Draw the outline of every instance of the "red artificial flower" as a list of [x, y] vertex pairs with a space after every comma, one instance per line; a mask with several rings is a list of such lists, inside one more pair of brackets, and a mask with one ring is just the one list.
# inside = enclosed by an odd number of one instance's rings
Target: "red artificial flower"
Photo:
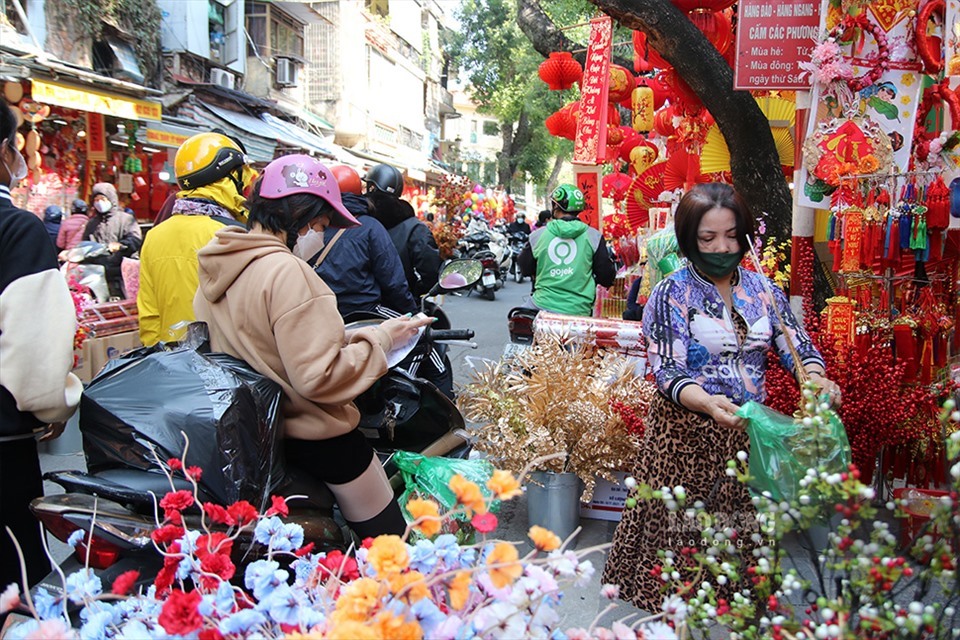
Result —
[[180, 526], [173, 524], [167, 524], [151, 532], [151, 539], [157, 544], [168, 544], [180, 538], [184, 535], [184, 529]]
[[212, 503], [204, 503], [203, 508], [204, 513], [215, 523], [219, 524], [230, 525], [236, 524], [235, 520], [231, 517], [225, 508], [219, 505]]
[[258, 511], [248, 502], [244, 500], [240, 500], [230, 505], [227, 509], [229, 516], [233, 518], [237, 525], [243, 526], [256, 520], [259, 516]]
[[167, 463], [171, 471], [179, 470], [183, 468], [182, 461], [177, 458], [169, 458]]
[[204, 574], [214, 574], [201, 576], [201, 583], [204, 588], [211, 591], [216, 589], [219, 585], [221, 580], [226, 581], [230, 580], [235, 574], [236, 568], [228, 555], [222, 554], [208, 554], [201, 559], [201, 569]]
[[478, 532], [486, 534], [495, 530], [498, 523], [498, 518], [493, 514], [488, 512], [483, 514], [475, 514], [471, 520], [471, 523]]
[[374, 541], [375, 540], [371, 537], [367, 537], [362, 540], [361, 546], [366, 549], [369, 549], [372, 545]]
[[320, 559], [318, 564], [331, 574], [335, 576], [339, 576], [342, 581], [349, 582], [358, 579], [360, 576], [358, 565], [354, 557], [346, 556], [340, 551], [336, 550], [327, 554], [324, 558]]
[[295, 556], [302, 557], [312, 552], [315, 545], [312, 541], [294, 552]]
[[173, 589], [164, 603], [158, 621], [168, 634], [186, 635], [200, 628], [203, 621], [198, 609], [201, 599], [201, 594], [197, 590], [186, 593], [178, 589]]
[[278, 496], [271, 496], [272, 506], [267, 510], [266, 515], [269, 516], [279, 515], [285, 517], [289, 515], [289, 510], [284, 497]]
[[176, 573], [176, 565], [169, 567], [165, 566], [158, 572], [154, 581], [154, 585], [156, 588], [156, 594], [158, 597], [162, 597], [166, 595], [173, 583]]
[[201, 630], [198, 636], [198, 640], [223, 640], [223, 636], [216, 627], [212, 627]]
[[188, 478], [198, 482], [200, 481], [202, 474], [202, 469], [198, 466], [190, 466], [185, 469], [185, 474]]
[[129, 570], [118, 575], [112, 583], [111, 593], [122, 596], [129, 594], [135, 585], [140, 573], [136, 570]]
[[176, 524], [180, 524], [182, 520], [180, 512], [194, 504], [194, 495], [189, 491], [183, 490], [173, 492], [169, 492], [160, 500], [160, 507], [164, 509], [165, 518]]
[[232, 552], [232, 548], [233, 540], [225, 534], [221, 532], [215, 532], [210, 534], [200, 536], [197, 541], [197, 549], [196, 554], [201, 560], [210, 555], [225, 555], [229, 557]]

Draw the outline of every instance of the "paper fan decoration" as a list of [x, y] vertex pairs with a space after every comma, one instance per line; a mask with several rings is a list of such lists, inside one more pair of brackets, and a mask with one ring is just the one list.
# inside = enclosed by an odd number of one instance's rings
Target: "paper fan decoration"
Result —
[[693, 184], [706, 181], [698, 156], [678, 150], [671, 154], [667, 160], [663, 175], [663, 188], [667, 191], [672, 191], [678, 189], [686, 190]]
[[642, 208], [649, 208], [657, 205], [660, 194], [665, 191], [663, 179], [668, 161], [661, 161], [653, 164], [636, 177], [628, 190], [628, 213], [632, 204], [637, 205]]
[[626, 218], [632, 229], [637, 230], [644, 228], [649, 224], [649, 209], [643, 204], [637, 202], [636, 198], [629, 196], [626, 200]]
[[[770, 124], [780, 163], [784, 166], [793, 166], [795, 159], [795, 143], [792, 132], [796, 119], [795, 104], [782, 98], [770, 97], [757, 97], [756, 101]], [[701, 172], [708, 173], [730, 171], [730, 152], [718, 126], [714, 124], [708, 131], [701, 155]]]

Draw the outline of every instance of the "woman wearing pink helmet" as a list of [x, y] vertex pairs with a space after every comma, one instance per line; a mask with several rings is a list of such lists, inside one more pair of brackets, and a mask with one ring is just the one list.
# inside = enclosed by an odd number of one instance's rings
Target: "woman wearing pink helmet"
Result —
[[420, 326], [430, 321], [404, 317], [388, 320], [377, 327], [345, 333], [335, 296], [305, 261], [321, 250], [324, 228], [357, 226], [357, 220], [344, 208], [335, 176], [320, 162], [304, 154], [280, 157], [267, 166], [249, 198], [248, 228], [226, 227], [218, 231], [212, 241], [198, 253], [200, 285], [194, 304], [197, 319], [208, 323], [212, 349], [238, 357], [283, 387], [287, 463], [321, 479], [332, 489], [349, 524], [360, 537], [403, 532], [404, 522], [385, 474], [368, 441], [356, 430], [360, 414], [352, 401], [387, 371], [385, 351], [413, 337]]

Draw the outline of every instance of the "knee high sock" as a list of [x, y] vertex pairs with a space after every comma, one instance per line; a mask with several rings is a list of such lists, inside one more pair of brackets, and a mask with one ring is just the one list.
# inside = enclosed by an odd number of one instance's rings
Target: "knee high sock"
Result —
[[368, 467], [361, 475], [349, 482], [341, 484], [328, 484], [336, 498], [344, 517], [353, 529], [361, 538], [385, 534], [402, 534], [406, 526], [400, 509], [395, 499], [393, 490], [378, 458], [374, 454]]

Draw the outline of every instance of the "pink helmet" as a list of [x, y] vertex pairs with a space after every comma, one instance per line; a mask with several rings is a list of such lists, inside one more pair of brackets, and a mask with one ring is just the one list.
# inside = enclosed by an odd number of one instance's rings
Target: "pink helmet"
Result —
[[339, 216], [332, 216], [331, 227], [353, 227], [361, 224], [343, 205], [336, 177], [327, 166], [316, 159], [307, 155], [297, 154], [279, 157], [271, 162], [263, 171], [259, 195], [266, 199], [278, 199], [300, 193], [314, 194], [330, 204]]

